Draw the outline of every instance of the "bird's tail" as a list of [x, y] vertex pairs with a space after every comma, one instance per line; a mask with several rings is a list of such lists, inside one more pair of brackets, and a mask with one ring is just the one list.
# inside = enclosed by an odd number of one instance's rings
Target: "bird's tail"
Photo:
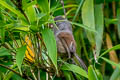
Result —
[[76, 57], [80, 64], [80, 66], [88, 72], [88, 68], [87, 67], [83, 61], [77, 54], [78, 53], [74, 53], [75, 58]]

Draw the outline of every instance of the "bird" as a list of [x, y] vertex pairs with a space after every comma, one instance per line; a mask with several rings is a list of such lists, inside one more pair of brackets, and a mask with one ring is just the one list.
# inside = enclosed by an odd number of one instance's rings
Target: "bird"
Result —
[[76, 58], [79, 62], [81, 67], [87, 71], [87, 68], [85, 64], [81, 58], [77, 55], [76, 50], [76, 44], [73, 34], [72, 30], [72, 26], [70, 22], [65, 18], [62, 16], [57, 16], [54, 18], [55, 24], [54, 26], [53, 24], [52, 30], [53, 30], [56, 41], [57, 46], [57, 50], [60, 56], [61, 54], [63, 58], [64, 57], [67, 57], [69, 59], [73, 58], [74, 55]]

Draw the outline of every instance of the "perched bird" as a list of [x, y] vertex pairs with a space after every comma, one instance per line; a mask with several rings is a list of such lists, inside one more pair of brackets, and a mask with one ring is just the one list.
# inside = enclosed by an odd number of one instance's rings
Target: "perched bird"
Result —
[[73, 58], [74, 55], [79, 62], [82, 68], [84, 68], [87, 72], [87, 67], [86, 66], [82, 60], [76, 53], [76, 42], [75, 42], [72, 30], [72, 26], [67, 19], [61, 16], [58, 16], [54, 18], [55, 23], [57, 27], [55, 27], [54, 25], [53, 30], [56, 40], [57, 46], [57, 50], [59, 54], [57, 55], [62, 55], [62, 57], [68, 56], [66, 57], [69, 58]]

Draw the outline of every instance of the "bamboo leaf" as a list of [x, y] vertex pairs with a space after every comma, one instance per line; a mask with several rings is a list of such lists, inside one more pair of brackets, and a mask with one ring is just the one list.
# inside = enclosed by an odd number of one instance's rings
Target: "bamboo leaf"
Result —
[[15, 30], [26, 31], [26, 32], [29, 31], [29, 27], [15, 27], [10, 30]]
[[32, 5], [28, 7], [27, 6], [26, 13], [26, 14], [28, 18], [30, 23], [33, 24], [35, 24], [33, 23], [37, 20], [36, 16], [36, 12], [35, 9], [33, 5]]
[[8, 50], [5, 48], [1, 47], [0, 50], [0, 56], [6, 56], [10, 55], [10, 50]]
[[18, 10], [15, 9], [4, 1], [2, 0], [0, 0], [0, 4], [11, 11], [15, 14], [22, 18], [23, 18], [22, 12], [21, 14]]
[[38, 3], [35, 1], [33, 1], [29, 3], [28, 4], [26, 0], [22, 0], [23, 2], [22, 3], [24, 4], [21, 4], [25, 6], [23, 6], [23, 10], [27, 9], [27, 8], [36, 4]]
[[1, 41], [3, 44], [5, 41], [5, 28], [4, 27], [0, 29], [0, 33]]
[[[74, 4], [68, 4], [70, 5], [65, 5], [64, 8], [70, 8], [73, 7], [71, 8], [78, 7], [78, 5]], [[54, 10], [57, 11], [63, 9], [63, 7], [60, 7], [56, 9]]]
[[65, 65], [62, 65], [61, 70], [65, 70], [75, 72], [73, 73], [78, 73], [78, 74], [87, 78], [88, 78], [88, 76], [85, 70], [84, 70], [78, 66], [71, 64], [65, 63]]
[[67, 71], [63, 71], [64, 75], [66, 79], [67, 80], [71, 80], [71, 76], [70, 72]]
[[26, 46], [23, 46], [17, 49], [16, 59], [16, 63], [19, 69], [21, 74], [22, 74], [21, 70], [21, 66], [23, 61], [26, 49], [27, 49]]
[[5, 39], [5, 25], [4, 27], [5, 23], [2, 13], [0, 8], [0, 34], [1, 42], [4, 43]]
[[118, 64], [106, 58], [102, 57], [100, 58], [102, 59], [108, 63], [112, 65], [120, 68], [120, 64]]
[[117, 11], [117, 15], [118, 23], [117, 24], [118, 34], [119, 40], [120, 38], [120, 8], [118, 8]]
[[48, 52], [48, 56], [49, 56], [56, 69], [57, 69], [57, 53], [56, 42], [53, 32], [49, 29], [44, 29], [42, 32], [43, 39], [46, 46]]
[[75, 14], [75, 16], [74, 16], [72, 21], [74, 22], [78, 14], [80, 9], [81, 9], [82, 3], [83, 5], [84, 0], [80, 0], [82, 1], [80, 2]]
[[107, 50], [100, 55], [99, 58], [111, 51], [113, 50], [117, 50], [120, 49], [120, 44], [117, 45]]
[[112, 74], [110, 78], [110, 80], [119, 80], [120, 74], [120, 68], [117, 67]]
[[97, 73], [96, 75], [95, 71], [91, 65], [88, 67], [88, 79], [91, 80], [98, 80]]
[[96, 75], [97, 73], [98, 80], [103, 80], [103, 76], [102, 75], [98, 69], [95, 69]]
[[94, 30], [87, 26], [79, 23], [68, 21], [73, 25], [75, 25], [85, 29], [86, 30], [91, 32], [96, 33], [96, 30]]
[[95, 36], [96, 44], [96, 56], [99, 56], [101, 48], [101, 47], [103, 40], [102, 41], [103, 36], [104, 22], [103, 9], [103, 5], [102, 4], [98, 4], [96, 5], [95, 6], [95, 20], [96, 32]]
[[49, 0], [37, 0], [37, 2], [39, 6], [40, 10], [41, 8], [42, 13], [48, 14], [44, 17], [45, 22], [46, 20], [47, 22], [50, 16], [49, 12], [50, 14], [50, 7], [48, 1]]
[[[87, 26], [93, 30], [95, 30], [95, 26], [94, 13], [94, 1], [92, 0], [85, 0], [82, 8], [82, 18], [83, 24]], [[87, 36], [89, 41], [93, 48], [94, 45], [95, 47], [95, 34], [91, 32], [87, 31], [86, 30]]]

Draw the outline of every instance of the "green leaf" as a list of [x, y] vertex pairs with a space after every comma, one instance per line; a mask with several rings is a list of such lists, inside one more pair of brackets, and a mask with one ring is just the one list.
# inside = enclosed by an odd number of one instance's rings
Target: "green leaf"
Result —
[[103, 77], [99, 70], [95, 69], [96, 75], [97, 73], [98, 80], [103, 80]]
[[[71, 12], [76, 11], [76, 8], [72, 8], [70, 9], [66, 12], [67, 17], [70, 13], [71, 15]], [[74, 20], [73, 19], [73, 21], [74, 21]]]
[[4, 1], [2, 0], [0, 0], [0, 4], [11, 11], [15, 14], [22, 18], [24, 17], [22, 13], [15, 9]]
[[38, 20], [47, 15], [44, 13], [39, 13], [37, 16]]
[[1, 47], [0, 50], [0, 56], [6, 56], [11, 55], [10, 52], [11, 51], [5, 48]]
[[[70, 5], [65, 5], [64, 8], [74, 8], [75, 6], [75, 8], [79, 6], [75, 4], [68, 4]], [[56, 9], [54, 10], [57, 11], [63, 9], [63, 7], [60, 7]], [[51, 12], [54, 11], [53, 9]]]
[[105, 19], [105, 25], [108, 26], [110, 24], [117, 24], [118, 20], [119, 19], [113, 18], [114, 19], [106, 18]]
[[75, 16], [74, 16], [72, 21], [74, 22], [79, 12], [84, 1], [85, 0], [81, 0], [78, 7], [76, 11]]
[[38, 24], [36, 25], [40, 26], [46, 22], [44, 19], [43, 21], [44, 17], [48, 14], [43, 13], [39, 13], [38, 15], [37, 13], [37, 22]]
[[118, 23], [117, 24], [118, 34], [119, 40], [120, 38], [120, 8], [118, 8], [117, 11], [117, 15]]
[[[4, 43], [5, 39], [5, 28], [0, 28], [0, 35], [2, 43]], [[0, 22], [1, 22], [1, 21], [0, 20]], [[1, 25], [0, 24], [0, 26], [1, 26]]]
[[[14, 74], [13, 72], [10, 72], [7, 74], [6, 75], [4, 78], [4, 80], [10, 80], [10, 77], [11, 79]], [[13, 68], [13, 70], [14, 70], [14, 69]]]
[[[85, 0], [83, 5], [82, 9], [81, 13], [82, 11], [82, 18], [83, 24], [94, 30], [95, 30], [95, 26], [94, 13], [94, 1], [92, 0]], [[95, 34], [91, 32], [87, 31], [85, 32], [87, 32], [87, 36], [90, 43], [91, 43], [92, 47], [95, 45]]]
[[120, 64], [118, 64], [106, 58], [102, 57], [100, 58], [102, 59], [108, 63], [112, 65], [120, 68]]
[[2, 80], [3, 74], [4, 73], [0, 72], [0, 80]]
[[26, 13], [26, 14], [28, 18], [30, 23], [33, 24], [35, 24], [33, 23], [37, 20], [36, 16], [36, 12], [35, 9], [33, 5], [32, 5], [28, 7], [27, 6]]
[[47, 49], [48, 53], [48, 55], [53, 63], [56, 69], [57, 69], [57, 51], [56, 42], [53, 32], [51, 30], [46, 28], [46, 30], [45, 28], [42, 32], [43, 39]]
[[37, 0], [39, 6], [42, 11], [42, 12], [47, 13], [49, 13], [50, 10], [48, 0]]
[[95, 71], [91, 65], [88, 67], [88, 79], [91, 80], [98, 80], [97, 76], [95, 72]]
[[10, 30], [16, 30], [25, 31], [29, 31], [29, 27], [15, 27]]
[[99, 56], [101, 48], [102, 43], [103, 39], [102, 41], [103, 36], [104, 22], [103, 9], [103, 5], [101, 4], [97, 4], [99, 5], [95, 5], [95, 24], [97, 33], [95, 34], [96, 46], [96, 56]]
[[100, 55], [99, 58], [111, 51], [113, 50], [117, 50], [120, 49], [120, 44], [117, 45], [107, 50]]
[[0, 0], [0, 5], [1, 5], [6, 8], [8, 9], [15, 14], [16, 14], [16, 15], [14, 15], [15, 18], [16, 16], [17, 15], [17, 19], [18, 17], [20, 19], [22, 24], [28, 24], [28, 22], [24, 15], [18, 10], [14, 8], [8, 4], [3, 0]]
[[21, 70], [21, 66], [24, 58], [25, 52], [27, 48], [26, 49], [26, 45], [24, 46], [23, 46], [17, 49], [16, 59], [16, 63], [19, 69], [21, 74], [22, 74]]
[[88, 78], [88, 76], [85, 70], [84, 70], [78, 66], [71, 64], [65, 63], [67, 64], [65, 64], [61, 66], [61, 70], [66, 70], [71, 71], [75, 73], [79, 73], [78, 74], [87, 78]]
[[28, 4], [26, 0], [22, 0], [23, 2], [22, 3], [24, 4], [21, 4], [25, 6], [23, 6], [23, 10], [24, 10], [31, 6], [36, 5], [37, 2], [35, 1], [33, 1], [29, 3]]
[[[3, 80], [9, 80], [14, 77], [17, 77], [15, 75], [18, 75], [13, 72], [8, 70], [6, 74], [7, 75], [5, 75]], [[17, 72], [18, 71], [18, 67], [17, 69], [16, 64], [13, 65], [9, 68]], [[19, 80], [23, 80], [21, 79], [19, 79], [19, 77], [16, 78]]]
[[119, 80], [120, 74], [120, 68], [117, 67], [112, 74], [110, 78], [110, 80]]
[[70, 72], [67, 71], [63, 71], [64, 75], [66, 79], [67, 80], [71, 80], [71, 76]]
[[37, 2], [42, 12], [43, 13], [47, 14], [44, 18], [45, 21], [49, 21], [48, 20], [50, 16], [50, 7], [48, 1], [49, 0], [37, 0]]
[[1, 42], [4, 43], [5, 39], [5, 25], [4, 27], [5, 23], [3, 22], [5, 22], [3, 18], [4, 18], [2, 14], [1, 9], [0, 10], [0, 34]]
[[30, 30], [34, 32], [38, 32], [38, 27], [35, 25], [30, 25]]
[[94, 30], [89, 27], [79, 23], [68, 21], [73, 25], [75, 25], [80, 27], [86, 30], [91, 32], [96, 33], [96, 30]]

